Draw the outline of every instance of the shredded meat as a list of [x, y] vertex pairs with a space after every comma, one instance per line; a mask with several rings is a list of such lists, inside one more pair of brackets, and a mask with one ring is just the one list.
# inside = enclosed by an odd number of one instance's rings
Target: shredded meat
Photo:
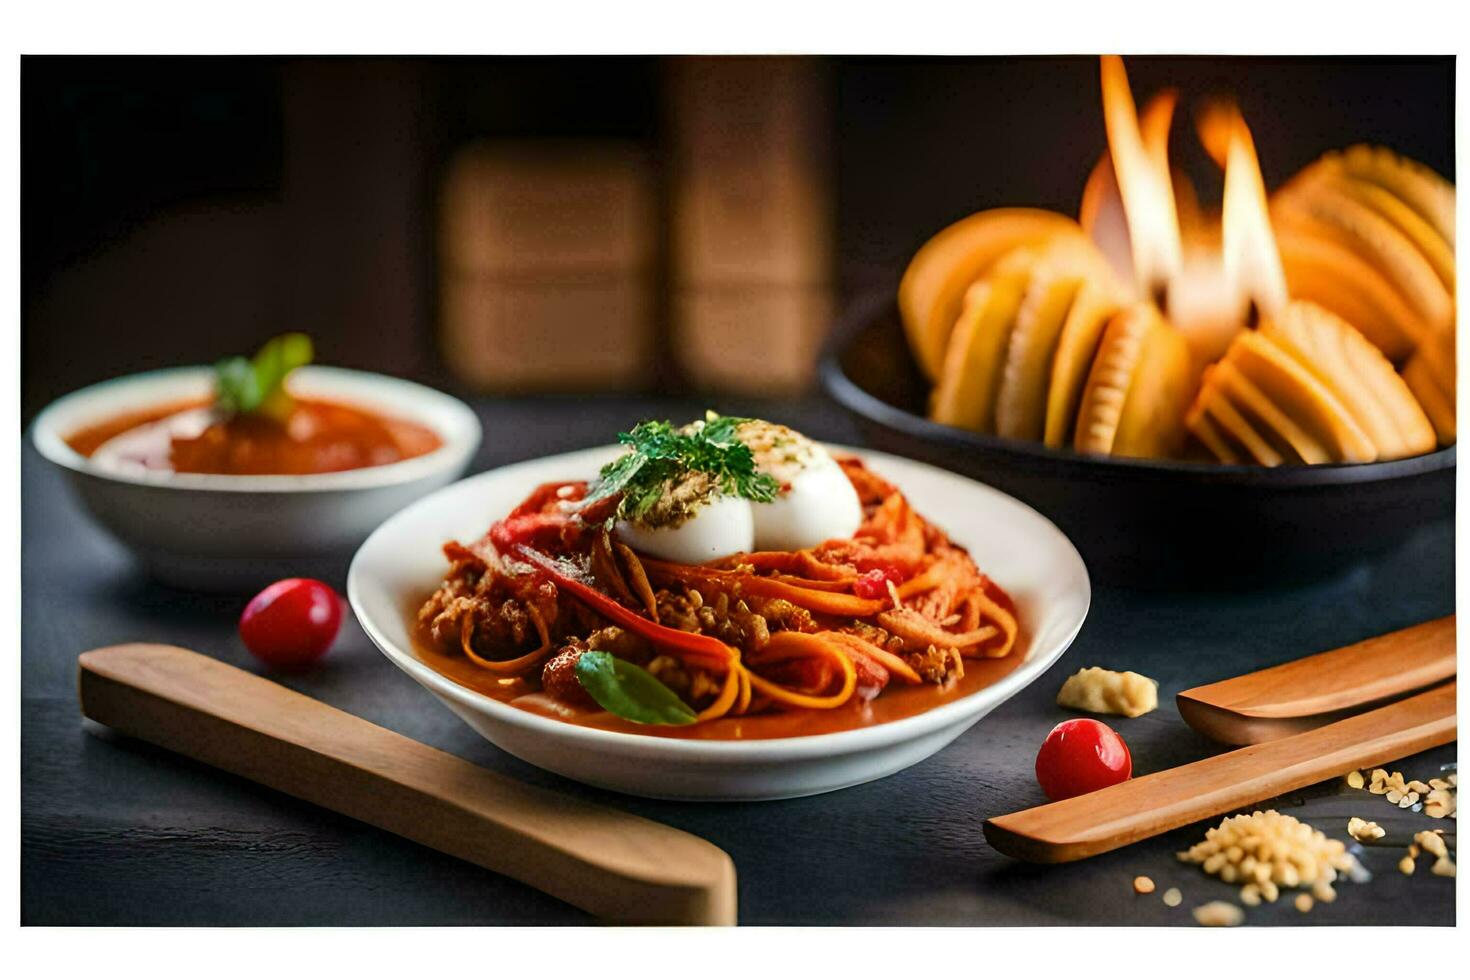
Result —
[[720, 683], [707, 672], [688, 666], [672, 656], [662, 655], [653, 658], [646, 666], [647, 670], [691, 705], [702, 706], [713, 700], [720, 690]]
[[921, 647], [910, 647], [902, 637], [890, 633], [885, 629], [855, 619], [843, 632], [847, 632], [900, 657], [926, 682], [946, 686], [963, 676], [963, 660], [956, 648], [927, 645]]
[[688, 632], [708, 634], [748, 652], [759, 651], [768, 643], [772, 629], [811, 632], [819, 628], [809, 612], [786, 601], [754, 597], [734, 598], [727, 592], [715, 592], [708, 597], [693, 588], [678, 594], [661, 588], [654, 597], [660, 623]]
[[[527, 576], [509, 576], [472, 555], [455, 561], [444, 583], [419, 610], [418, 621], [437, 644], [446, 649], [457, 648], [465, 638], [475, 650], [490, 659], [505, 659], [534, 650], [542, 642], [529, 610], [532, 605], [552, 636], [583, 635], [600, 624], [595, 616], [579, 603], [559, 602], [555, 584]], [[465, 634], [466, 619], [472, 624]]]
[[903, 608], [898, 608], [879, 613], [877, 617], [879, 624], [886, 630], [902, 639], [908, 648], [931, 646], [964, 650], [977, 646], [995, 636], [997, 631], [992, 627], [986, 626], [963, 633], [953, 633], [941, 627], [914, 610]]
[[549, 696], [569, 705], [587, 708], [596, 708], [597, 704], [581, 685], [576, 674], [576, 665], [585, 651], [574, 643], [564, 647], [544, 665], [541, 676], [542, 687]]
[[962, 658], [955, 648], [941, 648], [930, 645], [923, 650], [904, 654], [903, 658], [925, 682], [947, 686], [963, 677], [964, 671]]

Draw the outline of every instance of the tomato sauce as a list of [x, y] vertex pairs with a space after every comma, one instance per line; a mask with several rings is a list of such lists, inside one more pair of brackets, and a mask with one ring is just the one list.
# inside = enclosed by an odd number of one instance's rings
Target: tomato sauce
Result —
[[[604, 711], [568, 707], [542, 693], [537, 679], [501, 678], [464, 658], [440, 651], [424, 633], [414, 629], [413, 654], [427, 666], [459, 685], [523, 710], [569, 723], [603, 730], [675, 738], [715, 740], [748, 740], [813, 735], [864, 728], [917, 715], [962, 698], [995, 683], [1019, 667], [1024, 660], [1027, 638], [1023, 630], [1009, 656], [997, 659], [965, 659], [965, 676], [946, 690], [932, 684], [910, 685], [895, 679], [875, 698], [865, 703], [851, 703], [835, 709], [788, 709], [738, 717], [727, 717], [684, 726], [649, 726], [630, 722]], [[421, 603], [416, 604], [406, 612], [411, 624]]]
[[[424, 455], [443, 445], [437, 434], [423, 425], [385, 416], [356, 406], [325, 400], [297, 398], [286, 421], [247, 415], [210, 422], [198, 432], [183, 437], [159, 431], [156, 448], [146, 453], [148, 466], [177, 472], [240, 475], [302, 475], [342, 471], [382, 465]], [[73, 433], [66, 441], [77, 453], [90, 457], [115, 437], [131, 434], [181, 414], [207, 408], [206, 399], [162, 405], [152, 409], [124, 413]]]

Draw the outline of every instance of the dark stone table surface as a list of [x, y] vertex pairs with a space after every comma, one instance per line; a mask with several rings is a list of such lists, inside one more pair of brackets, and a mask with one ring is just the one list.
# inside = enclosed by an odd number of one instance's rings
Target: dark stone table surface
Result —
[[[742, 924], [930, 925], [1191, 924], [1190, 908], [1213, 898], [1233, 899], [1236, 890], [1176, 861], [1172, 855], [1202, 835], [1202, 824], [1081, 863], [1049, 867], [1023, 866], [991, 850], [980, 833], [983, 818], [1043, 801], [1031, 770], [1035, 750], [1050, 728], [1068, 715], [1053, 703], [1065, 675], [1093, 664], [1136, 670], [1160, 681], [1161, 707], [1145, 717], [1112, 721], [1130, 744], [1138, 773], [1180, 764], [1219, 750], [1182, 724], [1172, 703], [1176, 691], [1447, 614], [1453, 610], [1453, 530], [1447, 525], [1414, 538], [1393, 554], [1315, 585], [1242, 594], [1129, 593], [1097, 583], [1091, 615], [1073, 647], [1052, 670], [934, 757], [890, 778], [831, 794], [791, 801], [735, 805], [664, 803], [593, 790], [527, 766], [485, 742], [384, 659], [350, 620], [322, 668], [282, 682], [350, 712], [518, 779], [618, 806], [704, 836], [730, 853], [738, 869]], [[89, 648], [132, 640], [170, 641], [255, 670], [234, 629], [243, 599], [176, 592], [139, 576], [127, 553], [89, 521], [63, 479], [26, 444], [22, 462], [22, 920], [32, 924], [545, 924], [586, 922], [585, 914], [510, 880], [235, 777], [81, 723], [75, 691], [76, 655]], [[1341, 887], [1337, 901], [1302, 915], [1286, 901], [1247, 911], [1251, 924], [1446, 924], [1454, 922], [1453, 880], [1430, 876], [1426, 860], [1411, 879], [1394, 869], [1414, 829], [1455, 826], [1392, 808], [1382, 799], [1328, 785], [1280, 801], [1336, 837], [1353, 814], [1382, 822], [1390, 835], [1362, 855], [1375, 880]], [[609, 434], [646, 416], [694, 417], [705, 405], [680, 399], [560, 398], [480, 401], [487, 437], [471, 471], [606, 442]], [[855, 431], [837, 409], [815, 399], [775, 404], [733, 400], [719, 408], [782, 419], [820, 438], [853, 442]], [[1454, 745], [1397, 765], [1410, 777], [1426, 778], [1455, 761]], [[1152, 875], [1160, 891], [1135, 897], [1129, 884], [1137, 874]], [[1159, 896], [1170, 885], [1183, 889], [1184, 905], [1166, 909]]]

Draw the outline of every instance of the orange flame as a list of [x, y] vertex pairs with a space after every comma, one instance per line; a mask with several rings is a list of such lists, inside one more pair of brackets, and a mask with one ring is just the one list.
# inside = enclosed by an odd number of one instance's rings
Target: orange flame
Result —
[[1207, 107], [1198, 117], [1197, 126], [1202, 144], [1225, 170], [1222, 212], [1223, 264], [1226, 278], [1242, 296], [1254, 301], [1259, 311], [1268, 316], [1276, 315], [1288, 301], [1287, 285], [1270, 220], [1267, 195], [1251, 132], [1234, 103], [1216, 102]]
[[1101, 63], [1101, 86], [1110, 157], [1127, 220], [1134, 279], [1142, 296], [1156, 295], [1178, 272], [1181, 265], [1181, 238], [1168, 161], [1167, 140], [1175, 99], [1171, 92], [1151, 105], [1146, 127], [1141, 126], [1123, 63], [1119, 56], [1103, 56]]
[[[1131, 250], [1128, 220], [1110, 154], [1105, 151], [1091, 173], [1085, 186], [1079, 210], [1078, 222], [1109, 261], [1123, 283], [1136, 280]], [[1178, 92], [1167, 90], [1154, 95], [1145, 106], [1139, 118], [1139, 128], [1143, 143], [1155, 165], [1167, 169], [1167, 142]], [[1198, 211], [1191, 195], [1191, 189], [1182, 175], [1175, 175], [1173, 189], [1182, 232], [1188, 226], [1185, 211]], [[1181, 190], [1188, 200], [1180, 201]]]

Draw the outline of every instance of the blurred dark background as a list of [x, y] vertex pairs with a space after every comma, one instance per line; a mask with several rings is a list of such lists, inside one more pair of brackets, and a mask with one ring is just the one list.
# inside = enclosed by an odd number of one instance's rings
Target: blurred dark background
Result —
[[[603, 141], [639, 148], [657, 185], [655, 228], [667, 228], [681, 199], [666, 188], [671, 168], [669, 73], [683, 59], [603, 58], [355, 59], [26, 57], [22, 63], [22, 418], [72, 388], [120, 374], [245, 352], [284, 329], [308, 330], [317, 340], [320, 360], [412, 377], [464, 391], [473, 384], [441, 354], [440, 204], [447, 170], [459, 149], [473, 142], [590, 145]], [[799, 117], [800, 137], [823, 151], [796, 186], [818, 197], [829, 247], [814, 252], [835, 309], [859, 292], [892, 286], [911, 252], [939, 227], [976, 209], [1010, 203], [1075, 212], [1085, 178], [1105, 146], [1095, 58], [814, 58], [791, 83], [811, 87], [816, 113]], [[1174, 131], [1174, 159], [1196, 178], [1205, 201], [1218, 201], [1219, 183], [1193, 136], [1189, 113], [1206, 95], [1234, 93], [1254, 133], [1269, 187], [1326, 150], [1364, 141], [1385, 144], [1454, 178], [1454, 58], [1146, 58], [1127, 63], [1136, 98], [1171, 85], [1185, 97]], [[698, 387], [701, 377], [654, 356], [655, 368], [627, 384], [657, 390]], [[667, 303], [646, 309], [659, 338], [669, 330]], [[654, 244], [655, 267], [668, 268], [668, 244]]]

